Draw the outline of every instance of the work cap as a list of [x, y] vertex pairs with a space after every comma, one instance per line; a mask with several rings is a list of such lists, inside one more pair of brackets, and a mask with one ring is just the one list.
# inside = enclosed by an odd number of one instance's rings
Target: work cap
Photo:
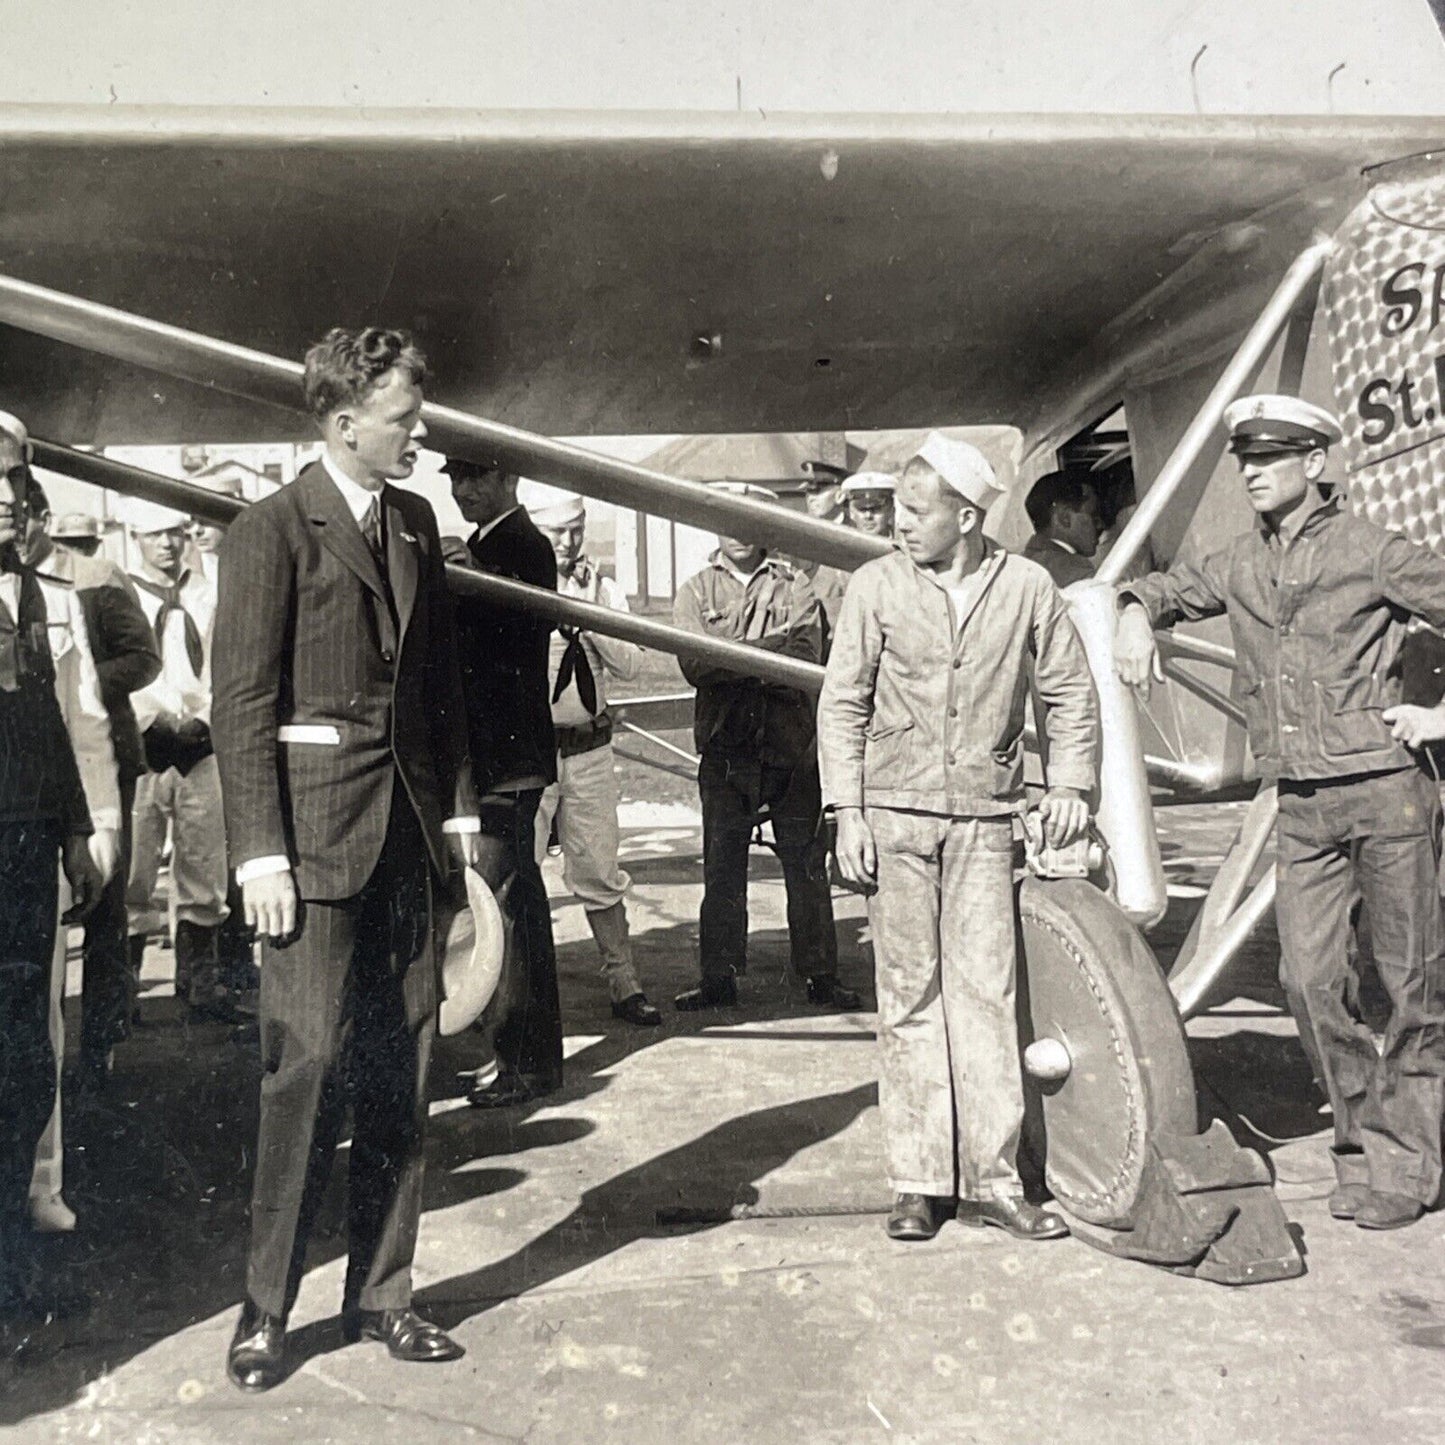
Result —
[[746, 497], [763, 502], [778, 503], [777, 494], [768, 488], [752, 483], [737, 481], [718, 481], [709, 484], [716, 490], [732, 495]]
[[116, 513], [119, 519], [126, 523], [135, 533], [143, 535], [189, 527], [191, 519], [187, 513], [136, 497], [124, 496], [119, 499], [116, 506]]
[[62, 516], [51, 525], [50, 534], [53, 538], [63, 540], [99, 539], [102, 535], [100, 519], [88, 513], [73, 512]]
[[1229, 449], [1236, 454], [1326, 449], [1341, 439], [1341, 428], [1333, 415], [1325, 409], [1293, 396], [1274, 394], [1259, 394], [1240, 398], [1224, 410], [1224, 422], [1229, 435]]
[[801, 464], [803, 470], [807, 474], [801, 485], [804, 492], [813, 492], [836, 486], [848, 475], [847, 469], [818, 460], [805, 460]]
[[885, 492], [891, 495], [896, 491], [896, 480], [891, 474], [875, 471], [863, 471], [851, 475], [842, 483], [841, 490], [844, 495], [852, 495], [862, 492]]
[[452, 477], [478, 476], [498, 472], [506, 472], [510, 470], [501, 463], [486, 463], [458, 457], [447, 457], [439, 470]]
[[933, 469], [950, 489], [984, 512], [1003, 496], [1003, 490], [998, 486], [994, 470], [982, 453], [970, 444], [935, 431], [929, 433], [908, 460], [921, 459]]
[[534, 523], [539, 527], [560, 528], [585, 520], [585, 505], [581, 494], [524, 478], [519, 481], [517, 494], [519, 503], [528, 513]]

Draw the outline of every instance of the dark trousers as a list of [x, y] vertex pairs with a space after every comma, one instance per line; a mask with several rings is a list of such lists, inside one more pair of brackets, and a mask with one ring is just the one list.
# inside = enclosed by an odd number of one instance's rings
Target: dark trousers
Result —
[[532, 1074], [559, 1081], [562, 1075], [563, 1041], [555, 948], [545, 883], [535, 857], [535, 818], [543, 790], [528, 789], [513, 793], [490, 793], [481, 800], [480, 874], [496, 897], [504, 927], [504, 961], [497, 989], [486, 1014], [500, 1068], [504, 1072]]
[[253, 1189], [247, 1294], [266, 1313], [288, 1315], [301, 1280], [307, 1238], [324, 1193], [347, 1104], [354, 1114], [348, 1185], [349, 1262], [343, 1306], [389, 1310], [408, 1306], [422, 1192], [427, 1070], [435, 1031], [437, 996], [436, 961], [430, 938], [430, 879], [424, 837], [398, 780], [385, 842], [375, 871], [360, 894], [345, 900], [304, 902], [300, 937], [285, 949], [268, 948], [260, 986], [262, 1077], [259, 1138]]
[[[1277, 917], [1282, 949], [1281, 980], [1314, 1071], [1328, 1093], [1334, 1115], [1336, 1160], [1341, 1179], [1432, 1203], [1440, 1191], [1442, 1119], [1445, 1115], [1445, 919], [1437, 883], [1441, 844], [1441, 805], [1435, 785], [1416, 769], [1320, 782], [1282, 782], [1279, 789]], [[1369, 916], [1375, 965], [1390, 1007], [1381, 1051], [1377, 1051], [1370, 1031], [1351, 1008], [1350, 911], [1357, 889]]]
[[129, 958], [126, 895], [132, 847], [132, 818], [137, 780], [122, 776], [119, 781], [121, 825], [119, 862], [115, 874], [109, 879], [84, 926], [81, 1040], [81, 1056], [91, 1059], [102, 1059], [113, 1045], [127, 1037], [131, 1012], [134, 1006], [137, 980], [132, 976]]
[[55, 1059], [48, 1031], [50, 970], [58, 917], [58, 862], [61, 833], [57, 821], [0, 822], [0, 1298], [24, 1266], [29, 1252], [28, 1193], [37, 1147], [54, 1104]]
[[700, 959], [703, 978], [719, 978], [745, 972], [748, 929], [747, 889], [749, 846], [754, 828], [764, 820], [771, 821], [776, 849], [784, 877], [792, 966], [799, 977], [824, 978], [836, 975], [837, 955], [825, 843], [821, 834], [821, 793], [816, 759], [810, 756], [794, 766], [780, 767], [705, 754], [699, 768], [699, 786], [702, 804], [704, 893], [700, 913]]

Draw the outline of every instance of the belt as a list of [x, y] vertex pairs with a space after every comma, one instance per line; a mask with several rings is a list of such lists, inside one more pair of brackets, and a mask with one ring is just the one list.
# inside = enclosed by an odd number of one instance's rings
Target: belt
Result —
[[612, 718], [604, 711], [587, 723], [574, 727], [557, 727], [555, 731], [559, 757], [564, 759], [586, 753], [610, 744], [613, 732]]

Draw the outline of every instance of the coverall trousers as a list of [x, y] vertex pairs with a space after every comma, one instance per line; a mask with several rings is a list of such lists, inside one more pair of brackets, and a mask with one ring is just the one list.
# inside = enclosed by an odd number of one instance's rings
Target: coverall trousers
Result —
[[[1441, 852], [1441, 804], [1433, 781], [1414, 768], [1387, 773], [1318, 781], [1282, 781], [1279, 787], [1277, 915], [1281, 946], [1281, 979], [1307, 1055], [1330, 1100], [1335, 1122], [1335, 1161], [1340, 1180], [1433, 1203], [1441, 1190], [1441, 1123], [1445, 1115], [1445, 925], [1437, 883]], [[1350, 1007], [1349, 914], [1357, 889], [1368, 912], [1375, 965], [1390, 1006], [1382, 1050]]]
[[821, 836], [821, 792], [816, 759], [809, 756], [795, 765], [776, 766], [709, 754], [700, 761], [699, 782], [703, 820], [704, 893], [700, 913], [700, 971], [706, 980], [745, 973], [748, 930], [747, 892], [749, 849], [753, 829], [764, 820], [770, 821], [784, 878], [792, 967], [797, 977], [825, 978], [837, 975], [837, 953], [825, 844]]
[[1023, 1193], [1016, 1162], [1024, 1109], [1016, 1011], [1016, 949], [1012, 826], [1009, 817], [957, 817], [868, 807], [866, 814], [877, 848], [877, 890], [868, 903], [875, 959], [880, 1053], [880, 1103], [888, 1175], [894, 1192], [974, 1199], [1017, 1197]]

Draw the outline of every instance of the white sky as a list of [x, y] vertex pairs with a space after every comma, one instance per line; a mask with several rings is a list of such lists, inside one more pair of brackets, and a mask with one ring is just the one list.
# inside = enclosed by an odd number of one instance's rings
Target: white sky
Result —
[[8, 60], [3, 100], [17, 102], [591, 109], [761, 109], [822, 112], [1033, 111], [1436, 114], [1445, 109], [1445, 48], [1425, 0], [1014, 0], [561, 0], [48, 0], [0, 0]]

